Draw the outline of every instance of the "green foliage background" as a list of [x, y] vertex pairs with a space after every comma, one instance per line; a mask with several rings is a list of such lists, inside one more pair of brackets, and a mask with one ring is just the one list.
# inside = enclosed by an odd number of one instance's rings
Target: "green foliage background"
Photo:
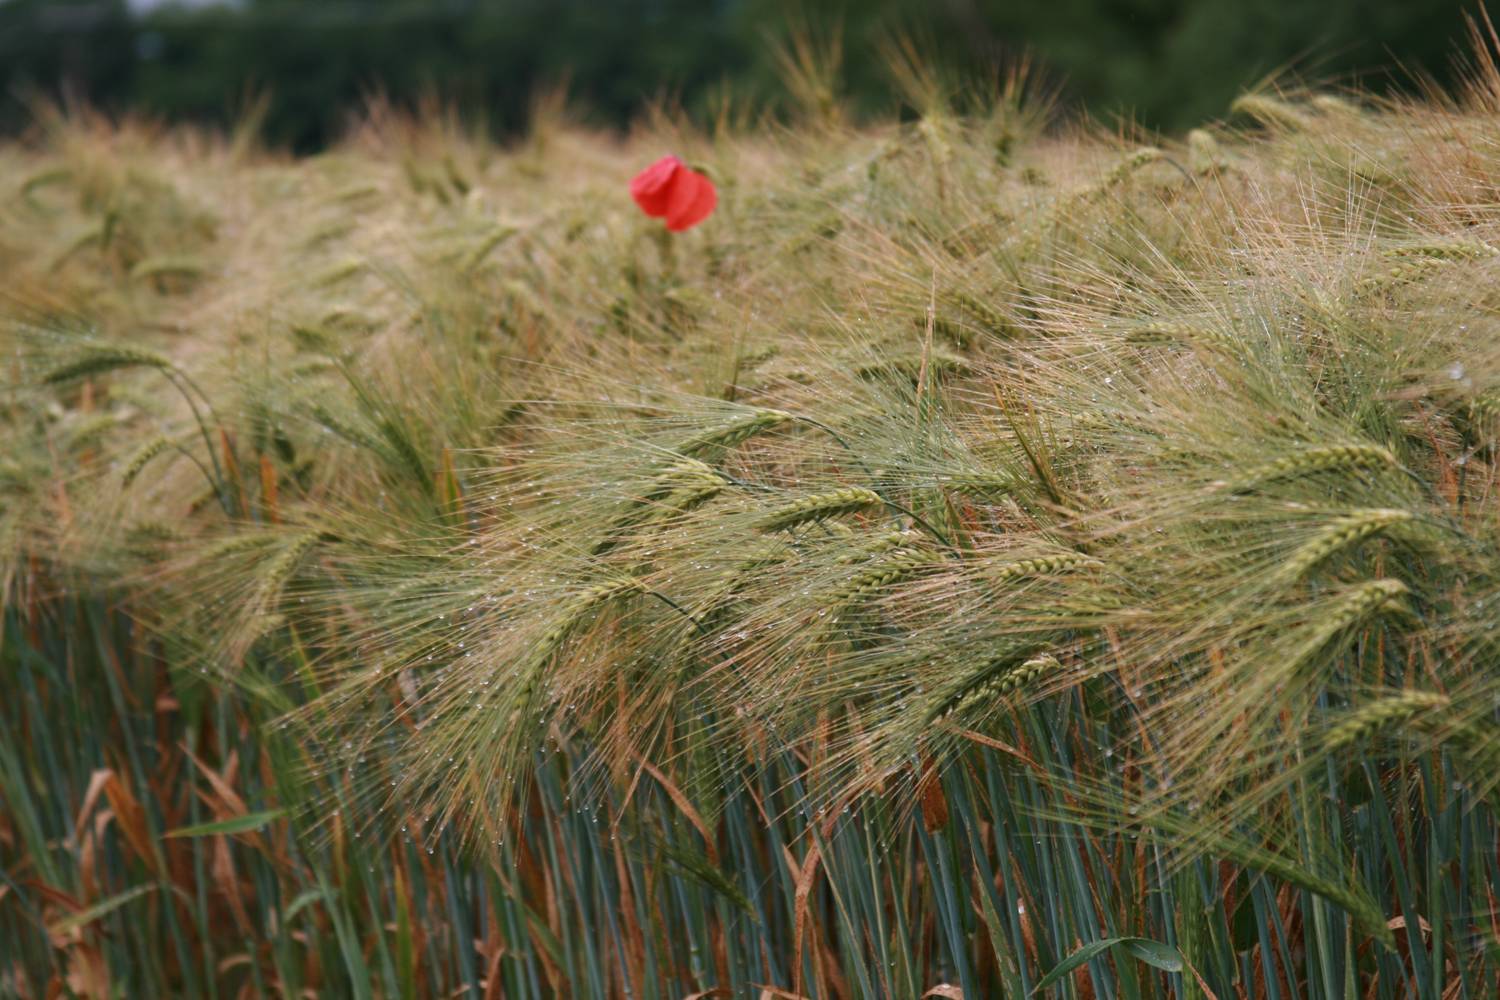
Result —
[[240, 114], [250, 93], [268, 93], [267, 138], [303, 150], [320, 148], [339, 132], [351, 106], [376, 89], [403, 103], [434, 94], [457, 102], [503, 132], [519, 128], [536, 89], [567, 81], [570, 94], [601, 123], [623, 124], [649, 99], [666, 93], [705, 113], [728, 83], [737, 94], [774, 98], [778, 90], [772, 41], [801, 26], [841, 27], [845, 40], [847, 97], [864, 110], [886, 109], [894, 102], [882, 74], [881, 43], [895, 36], [914, 36], [930, 58], [956, 69], [981, 67], [1030, 51], [1067, 94], [1102, 115], [1122, 112], [1150, 127], [1178, 130], [1208, 119], [1259, 77], [1290, 67], [1319, 78], [1359, 78], [1365, 86], [1410, 85], [1414, 75], [1451, 76], [1449, 57], [1475, 4], [1459, 0], [1064, 0], [1040, 3], [1005, 0], [527, 0], [254, 0], [237, 6], [167, 7], [135, 20], [123, 0], [0, 0], [0, 128], [13, 130], [27, 120], [22, 93], [70, 91], [109, 109], [137, 108], [175, 120], [228, 121]]

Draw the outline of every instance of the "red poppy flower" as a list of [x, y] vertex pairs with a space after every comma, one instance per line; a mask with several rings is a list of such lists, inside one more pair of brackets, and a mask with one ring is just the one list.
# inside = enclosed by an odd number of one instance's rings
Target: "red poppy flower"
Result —
[[667, 155], [643, 170], [631, 181], [630, 192], [635, 201], [648, 216], [665, 219], [667, 229], [674, 232], [683, 231], [701, 222], [709, 216], [716, 206], [717, 194], [713, 184], [705, 175], [691, 169], [675, 156]]

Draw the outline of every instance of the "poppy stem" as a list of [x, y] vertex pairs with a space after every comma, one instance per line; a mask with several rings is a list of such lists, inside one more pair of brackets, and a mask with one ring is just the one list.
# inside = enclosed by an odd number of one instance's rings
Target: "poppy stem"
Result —
[[677, 268], [676, 263], [674, 241], [670, 232], [664, 228], [653, 228], [653, 236], [657, 244], [659, 258], [661, 265], [661, 275], [664, 281], [675, 281]]

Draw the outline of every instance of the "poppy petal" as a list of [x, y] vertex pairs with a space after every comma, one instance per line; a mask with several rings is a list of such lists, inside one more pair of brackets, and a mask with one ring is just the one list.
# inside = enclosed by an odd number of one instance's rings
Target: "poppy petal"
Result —
[[684, 171], [695, 180], [695, 191], [693, 199], [689, 202], [679, 204], [675, 200], [666, 217], [667, 230], [678, 232], [691, 228], [704, 220], [713, 212], [717, 202], [717, 193], [714, 185], [705, 175], [691, 171]]
[[630, 183], [630, 194], [645, 214], [652, 217], [660, 217], [666, 214], [674, 180], [686, 169], [677, 157], [668, 154], [644, 169]]
[[667, 189], [664, 215], [670, 228], [672, 220], [689, 211], [699, 195], [699, 177], [695, 172], [684, 166], [673, 177]]

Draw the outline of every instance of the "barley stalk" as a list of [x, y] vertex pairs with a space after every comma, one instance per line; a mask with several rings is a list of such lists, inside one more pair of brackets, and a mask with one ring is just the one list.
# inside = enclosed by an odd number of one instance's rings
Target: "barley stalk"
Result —
[[1189, 167], [1195, 174], [1207, 174], [1219, 168], [1223, 161], [1223, 156], [1219, 143], [1209, 131], [1199, 128], [1188, 131], [1187, 138], [1189, 154]]
[[1061, 663], [1051, 654], [1041, 654], [1017, 663], [1013, 657], [1003, 658], [953, 685], [928, 712], [924, 721], [930, 723], [934, 720], [964, 711], [982, 700], [1003, 698], [1060, 669]]
[[175, 366], [167, 357], [156, 352], [128, 345], [91, 344], [75, 350], [72, 358], [51, 369], [43, 375], [43, 382], [53, 384], [105, 373], [127, 367], [149, 367], [171, 371]]
[[1234, 492], [1246, 492], [1258, 486], [1280, 480], [1307, 477], [1327, 473], [1361, 470], [1395, 469], [1399, 467], [1395, 458], [1387, 449], [1370, 445], [1337, 445], [1304, 449], [1253, 469], [1229, 485]]
[[899, 376], [913, 380], [925, 371], [930, 374], [963, 374], [971, 370], [970, 362], [958, 355], [942, 351], [932, 351], [924, 354], [916, 353], [881, 358], [861, 365], [855, 369], [857, 376], [868, 379]]
[[513, 708], [509, 721], [511, 725], [520, 724], [531, 707], [549, 665], [575, 630], [592, 613], [617, 598], [645, 592], [645, 587], [639, 580], [629, 577], [621, 577], [589, 586], [572, 596], [527, 652], [510, 691]]
[[1500, 250], [1486, 243], [1475, 240], [1451, 240], [1434, 242], [1409, 244], [1390, 248], [1384, 251], [1385, 255], [1394, 258], [1431, 258], [1450, 261], [1491, 259], [1500, 256]]
[[1255, 119], [1263, 125], [1290, 131], [1309, 131], [1316, 127], [1312, 117], [1286, 101], [1263, 94], [1245, 94], [1236, 99], [1230, 106], [1231, 112], [1245, 114]]
[[708, 453], [731, 449], [765, 430], [779, 426], [792, 419], [790, 414], [776, 410], [762, 409], [751, 413], [717, 428], [702, 432], [679, 443], [673, 450], [683, 455], [696, 458]]
[[72, 448], [79, 449], [87, 447], [96, 441], [119, 424], [117, 416], [110, 412], [100, 412], [86, 417], [72, 427], [69, 437], [69, 444]]
[[1330, 115], [1339, 115], [1353, 117], [1358, 117], [1363, 114], [1363, 108], [1358, 104], [1343, 96], [1329, 93], [1314, 94], [1309, 103], [1320, 112]]
[[186, 533], [179, 527], [165, 521], [150, 519], [143, 519], [132, 524], [128, 530], [131, 541], [146, 544], [158, 542], [181, 542], [187, 538]]
[[128, 488], [151, 461], [172, 446], [172, 440], [162, 434], [150, 439], [136, 451], [126, 466], [121, 478], [122, 486]]
[[1093, 184], [1086, 187], [1058, 207], [1064, 211], [1069, 211], [1101, 201], [1141, 168], [1164, 158], [1163, 151], [1155, 147], [1141, 147], [1123, 157]]
[[372, 451], [380, 452], [380, 446], [374, 437], [337, 416], [323, 404], [316, 403], [309, 407], [308, 413], [317, 422], [350, 442]]
[[205, 564], [211, 564], [227, 558], [268, 547], [278, 541], [278, 536], [268, 532], [246, 533], [233, 535], [201, 550], [197, 554], [198, 561]]
[[603, 538], [590, 551], [594, 556], [602, 555], [620, 544], [625, 531], [644, 527], [675, 514], [684, 513], [718, 495], [726, 485], [725, 479], [708, 464], [692, 458], [679, 458], [657, 476], [641, 498], [631, 501], [630, 508], [613, 522]]
[[1026, 484], [1015, 476], [999, 473], [974, 472], [970, 473], [945, 474], [938, 478], [939, 485], [965, 495], [988, 502], [995, 502], [1022, 489]]
[[265, 564], [256, 587], [254, 602], [257, 608], [265, 609], [272, 603], [297, 572], [304, 558], [319, 541], [321, 532], [309, 531], [298, 535], [285, 544], [275, 557]]
[[878, 536], [858, 546], [852, 551], [841, 554], [835, 560], [835, 564], [848, 565], [865, 562], [877, 555], [899, 548], [906, 547], [921, 537], [918, 533], [910, 530], [895, 530]]
[[884, 502], [880, 496], [872, 491], [857, 486], [828, 492], [800, 497], [763, 515], [757, 522], [757, 529], [766, 532], [787, 530], [806, 524], [845, 514], [881, 506]]
[[1342, 714], [1328, 732], [1322, 745], [1329, 751], [1337, 750], [1360, 742], [1384, 729], [1405, 724], [1420, 712], [1447, 706], [1450, 702], [1446, 697], [1429, 692], [1410, 691], [1377, 700]]
[[719, 494], [726, 485], [726, 480], [708, 464], [691, 458], [682, 458], [661, 472], [643, 498], [642, 502], [662, 511], [683, 512]]
[[1151, 322], [1127, 328], [1123, 333], [1125, 343], [1137, 346], [1163, 346], [1181, 343], [1196, 346], [1224, 348], [1234, 346], [1237, 341], [1223, 332], [1206, 326], [1185, 322]]
[[475, 271], [494, 250], [507, 241], [519, 231], [518, 227], [503, 225], [495, 227], [490, 233], [465, 259], [463, 270], [466, 274]]
[[891, 555], [876, 559], [833, 590], [823, 595], [821, 603], [830, 607], [852, 604], [890, 585], [901, 581], [941, 561], [941, 557], [927, 552], [898, 552]]
[[1400, 580], [1381, 578], [1347, 588], [1341, 595], [1312, 626], [1311, 633], [1296, 649], [1286, 662], [1284, 670], [1294, 673], [1310, 660], [1334, 638], [1378, 612], [1408, 613], [1402, 600], [1410, 591]]
[[1025, 577], [1053, 574], [1068, 569], [1086, 565], [1098, 565], [1098, 560], [1084, 554], [1075, 552], [1060, 552], [1049, 556], [1040, 556], [1001, 564], [997, 566], [982, 566], [981, 575], [987, 580], [995, 582], [1003, 582]]
[[1335, 903], [1352, 915], [1366, 933], [1383, 941], [1391, 941], [1393, 937], [1384, 915], [1370, 900], [1367, 894], [1355, 892], [1343, 885], [1309, 871], [1306, 867], [1275, 852], [1220, 834], [1206, 837], [1205, 848], [1243, 867], [1261, 871]]
[[1318, 565], [1335, 554], [1377, 534], [1383, 533], [1396, 526], [1411, 523], [1415, 518], [1409, 511], [1396, 509], [1371, 509], [1357, 512], [1334, 520], [1313, 538], [1295, 550], [1278, 571], [1277, 578], [1285, 583], [1299, 580]]
[[1358, 290], [1366, 293], [1379, 291], [1394, 285], [1419, 281], [1448, 269], [1459, 258], [1432, 256], [1407, 256], [1399, 259], [1399, 261], [1361, 280], [1357, 286]]

